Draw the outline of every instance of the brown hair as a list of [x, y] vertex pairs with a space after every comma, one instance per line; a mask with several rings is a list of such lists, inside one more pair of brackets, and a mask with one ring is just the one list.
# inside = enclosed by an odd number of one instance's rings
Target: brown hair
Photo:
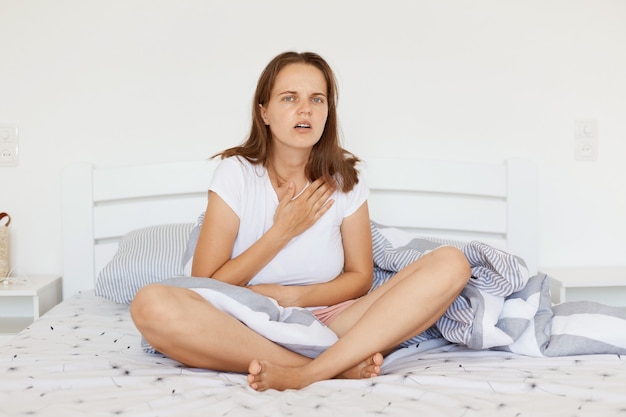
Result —
[[233, 156], [240, 156], [255, 164], [261, 164], [267, 167], [272, 153], [272, 144], [270, 127], [265, 125], [259, 104], [266, 106], [270, 99], [271, 92], [279, 72], [285, 67], [291, 64], [300, 63], [311, 65], [320, 70], [325, 78], [327, 87], [328, 113], [326, 124], [320, 140], [313, 146], [305, 171], [309, 180], [313, 181], [318, 178], [323, 178], [327, 181], [338, 181], [337, 186], [344, 192], [350, 191], [358, 181], [358, 173], [355, 166], [359, 161], [357, 157], [340, 146], [337, 112], [337, 84], [333, 71], [325, 60], [317, 54], [312, 52], [285, 52], [275, 57], [266, 67], [259, 78], [252, 106], [252, 124], [248, 139], [242, 145], [227, 149], [216, 155], [225, 158]]

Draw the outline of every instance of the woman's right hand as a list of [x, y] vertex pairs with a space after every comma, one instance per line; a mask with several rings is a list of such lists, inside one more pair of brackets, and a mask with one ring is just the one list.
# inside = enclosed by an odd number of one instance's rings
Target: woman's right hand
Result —
[[274, 216], [274, 227], [278, 229], [281, 233], [293, 238], [301, 234], [309, 228], [328, 211], [334, 202], [330, 197], [336, 189], [320, 178], [316, 180], [295, 197], [295, 185], [291, 182], [289, 183], [288, 190], [280, 201]]

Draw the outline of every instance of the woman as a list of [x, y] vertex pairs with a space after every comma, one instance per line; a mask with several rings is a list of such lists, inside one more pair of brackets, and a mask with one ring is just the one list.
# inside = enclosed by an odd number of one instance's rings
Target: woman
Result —
[[232, 317], [220, 311], [191, 290], [156, 284], [141, 288], [130, 307], [133, 320], [146, 339], [159, 351], [187, 365], [223, 371], [248, 372], [248, 383], [254, 390], [300, 388], [320, 380], [336, 377], [363, 378], [379, 375], [385, 354], [403, 342], [427, 329], [440, 317], [466, 284], [470, 276], [469, 265], [461, 252], [451, 247], [442, 247], [421, 258], [369, 293], [373, 275], [372, 248], [366, 186], [358, 179], [357, 158], [339, 146], [336, 106], [336, 81], [329, 65], [318, 54], [287, 52], [277, 56], [266, 67], [258, 82], [253, 108], [253, 121], [249, 138], [243, 145], [226, 150], [211, 184], [206, 212], [193, 260], [192, 276], [209, 277], [235, 285], [246, 286], [255, 292], [274, 298], [280, 305], [308, 307], [325, 324], [338, 335], [338, 341], [314, 360], [292, 352], [262, 337]]

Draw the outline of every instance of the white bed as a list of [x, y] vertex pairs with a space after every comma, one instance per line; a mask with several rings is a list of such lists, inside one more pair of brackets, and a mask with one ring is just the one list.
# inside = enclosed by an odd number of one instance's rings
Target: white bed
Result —
[[[258, 393], [248, 388], [243, 375], [186, 368], [164, 356], [145, 353], [141, 348], [140, 337], [130, 319], [127, 306], [94, 295], [95, 279], [115, 253], [121, 237], [138, 228], [168, 224], [192, 224], [205, 206], [206, 191], [215, 161], [190, 162], [128, 167], [96, 168], [85, 163], [67, 168], [63, 178], [64, 301], [0, 349], [0, 415], [127, 416], [217, 415], [222, 416], [329, 416], [372, 415], [395, 416], [614, 416], [626, 415], [626, 365], [621, 355], [603, 354], [538, 358], [491, 350], [472, 350], [435, 339], [395, 352], [386, 359], [382, 376], [368, 380], [333, 380], [319, 382], [299, 391]], [[462, 240], [478, 239], [524, 258], [531, 273], [536, 272], [536, 176], [533, 164], [519, 158], [498, 164], [413, 160], [369, 160], [365, 167], [367, 182], [371, 189], [370, 208], [374, 221], [418, 234]]]

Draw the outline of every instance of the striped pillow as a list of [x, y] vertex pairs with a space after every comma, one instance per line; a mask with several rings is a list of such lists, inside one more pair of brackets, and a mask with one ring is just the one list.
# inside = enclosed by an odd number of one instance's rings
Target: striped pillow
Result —
[[145, 285], [162, 281], [169, 278], [183, 275], [183, 256], [187, 247], [187, 242], [194, 223], [183, 223], [152, 226], [132, 231], [125, 235], [120, 241], [117, 251], [111, 260], [100, 272], [96, 281], [95, 294], [99, 296], [121, 304], [130, 304], [136, 292]]

